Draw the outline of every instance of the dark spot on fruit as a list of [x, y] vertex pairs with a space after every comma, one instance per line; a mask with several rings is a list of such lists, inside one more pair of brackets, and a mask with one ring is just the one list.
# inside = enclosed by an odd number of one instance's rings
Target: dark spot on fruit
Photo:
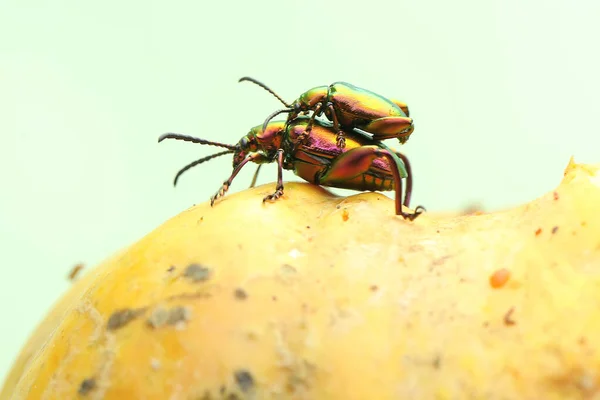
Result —
[[84, 379], [81, 383], [77, 392], [81, 395], [86, 395], [96, 387], [96, 384], [95, 379], [91, 378], [87, 378], [89, 379]]
[[165, 325], [176, 325], [180, 323], [184, 322], [190, 319], [190, 315], [191, 313], [188, 307], [180, 306], [175, 306], [174, 308], [168, 309], [162, 307], [158, 307], [153, 310], [148, 318], [147, 322], [149, 326], [153, 328], [157, 328], [161, 327]]
[[247, 392], [254, 387], [254, 379], [249, 371], [243, 369], [239, 369], [234, 374], [235, 380], [238, 385], [243, 392]]
[[200, 282], [205, 281], [209, 279], [211, 274], [211, 270], [209, 268], [202, 266], [198, 264], [190, 264], [186, 269], [183, 275], [185, 278], [189, 279], [194, 282]]
[[558, 231], [559, 227], [558, 226], [554, 226], [552, 229], [552, 234], [554, 234]]
[[115, 330], [123, 327], [131, 321], [140, 315], [145, 310], [141, 309], [122, 309], [114, 312], [109, 318], [107, 322], [107, 330]]
[[310, 229], [310, 226], [307, 225], [306, 228], [309, 229]]
[[239, 300], [243, 300], [247, 299], [248, 295], [247, 292], [240, 288], [236, 288], [238, 289], [235, 289], [234, 294], [235, 298]]
[[542, 229], [540, 228], [539, 228], [535, 231], [535, 235], [538, 236], [542, 233]]
[[170, 266], [167, 270], [167, 272], [172, 272], [177, 268], [174, 266]]
[[379, 289], [377, 285], [371, 285], [370, 288], [370, 290], [374, 292], [378, 290]]
[[272, 296], [272, 300], [275, 301], [277, 301], [278, 298], [276, 296]]
[[515, 325], [516, 323], [516, 321], [512, 318], [514, 311], [514, 307], [512, 307], [505, 313], [504, 317], [504, 321], [505, 325], [510, 326]]
[[554, 200], [558, 200], [559, 198], [559, 194], [555, 191], [554, 190], [553, 195]]

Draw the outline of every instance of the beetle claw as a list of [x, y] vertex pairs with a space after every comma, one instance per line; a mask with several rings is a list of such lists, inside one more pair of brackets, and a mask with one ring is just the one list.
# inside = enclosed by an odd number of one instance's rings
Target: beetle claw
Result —
[[283, 194], [283, 188], [278, 188], [273, 194], [265, 196], [263, 199], [263, 203], [267, 201], [273, 201], [279, 199]]
[[402, 214], [403, 217], [408, 220], [413, 221], [426, 210], [424, 207], [419, 205], [420, 206], [417, 206], [412, 214]]
[[344, 133], [341, 131], [339, 131], [336, 138], [337, 144], [337, 146], [341, 149], [343, 149], [345, 146], [345, 140]]
[[211, 197], [211, 201], [210, 203], [211, 207], [213, 206], [216, 200], [224, 195], [228, 190], [229, 188], [229, 186], [226, 181], [217, 192], [216, 194]]

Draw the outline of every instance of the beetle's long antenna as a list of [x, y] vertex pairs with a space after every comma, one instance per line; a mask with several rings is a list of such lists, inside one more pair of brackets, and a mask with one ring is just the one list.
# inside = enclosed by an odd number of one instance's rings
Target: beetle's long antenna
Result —
[[228, 149], [232, 151], [236, 150], [237, 146], [216, 142], [210, 141], [203, 139], [181, 134], [173, 133], [165, 133], [159, 137], [158, 142], [160, 142], [166, 139], [173, 139], [197, 143], [204, 145], [208, 145], [220, 147]]
[[187, 165], [178, 171], [175, 177], [173, 183], [175, 187], [176, 185], [178, 180], [181, 175], [185, 172], [191, 168], [200, 164], [204, 162], [223, 155], [229, 154], [234, 152], [234, 150], [228, 150], [221, 152], [210, 155], [199, 159]]
[[276, 116], [283, 113], [289, 113], [293, 111], [294, 110], [288, 109], [283, 109], [276, 111], [267, 117], [263, 124], [262, 129], [263, 133], [265, 131], [267, 126], [270, 121], [271, 120]]
[[249, 77], [241, 77], [238, 82], [248, 81], [253, 83], [261, 87], [265, 90], [272, 94], [275, 97], [283, 104], [287, 107], [291, 109], [291, 105], [286, 102], [277, 94], [271, 89], [267, 86], [261, 82], [253, 78]]

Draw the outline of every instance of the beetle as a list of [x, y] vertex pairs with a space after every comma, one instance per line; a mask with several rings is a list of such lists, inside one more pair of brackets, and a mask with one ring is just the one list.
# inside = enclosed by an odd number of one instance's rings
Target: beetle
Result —
[[333, 122], [337, 143], [340, 148], [344, 147], [345, 130], [356, 128], [373, 135], [373, 139], [378, 141], [397, 137], [401, 144], [406, 142], [414, 130], [413, 120], [409, 116], [408, 106], [404, 102], [388, 99], [376, 93], [345, 82], [336, 82], [328, 86], [317, 86], [305, 92], [290, 105], [265, 84], [251, 77], [241, 77], [239, 82], [248, 81], [260, 86], [279, 100], [287, 108], [276, 111], [267, 117], [263, 125], [264, 130], [270, 120], [279, 114], [288, 113], [288, 123], [302, 113], [314, 112], [307, 127], [307, 134], [311, 130], [316, 117], [324, 114], [327, 119]]
[[[337, 146], [333, 126], [326, 121], [315, 120], [313, 128], [307, 135], [306, 128], [311, 121], [310, 117], [301, 116], [291, 121], [270, 121], [264, 130], [262, 124], [253, 128], [234, 145], [221, 143], [176, 133], [166, 133], [157, 140], [173, 139], [225, 148], [226, 150], [197, 160], [180, 169], [174, 178], [174, 186], [184, 172], [197, 165], [225, 154], [233, 154], [233, 171], [229, 177], [211, 198], [211, 206], [228, 191], [235, 177], [244, 166], [251, 161], [260, 165], [267, 163], [277, 162], [278, 170], [278, 178], [275, 192], [263, 198], [263, 202], [280, 198], [284, 189], [282, 175], [283, 169], [294, 171], [296, 175], [313, 184], [338, 188], [365, 191], [386, 191], [395, 190], [396, 198], [395, 202], [396, 214], [412, 221], [426, 209], [419, 205], [412, 214], [402, 210], [402, 206], [409, 207], [413, 187], [411, 166], [407, 157], [374, 140], [367, 135], [352, 131], [345, 132], [346, 146], [342, 149]], [[403, 202], [402, 178], [408, 179]]]

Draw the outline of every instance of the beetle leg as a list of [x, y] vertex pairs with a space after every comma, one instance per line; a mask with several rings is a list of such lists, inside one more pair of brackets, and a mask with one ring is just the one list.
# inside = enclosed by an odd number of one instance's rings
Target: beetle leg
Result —
[[211, 198], [211, 206], [213, 206], [215, 201], [220, 197], [224, 196], [227, 191], [231, 185], [233, 180], [242, 168], [250, 161], [256, 161], [265, 156], [260, 153], [251, 153], [242, 160], [233, 171], [230, 177], [223, 183], [221, 187]]
[[344, 132], [341, 128], [339, 124], [333, 103], [329, 102], [326, 107], [327, 107], [328, 113], [333, 123], [333, 127], [336, 132], [337, 130], [336, 142], [338, 147], [342, 150], [345, 146], [345, 141]]
[[312, 114], [307, 124], [306, 128], [306, 132], [310, 132], [311, 131], [316, 117], [320, 115], [323, 111], [323, 103], [321, 102], [316, 103], [316, 104]]
[[264, 197], [263, 203], [268, 200], [276, 200], [283, 195], [283, 181], [282, 172], [283, 168], [284, 150], [280, 148], [277, 152], [278, 176], [276, 191], [272, 194]]
[[[347, 151], [339, 156], [324, 173], [318, 176], [315, 183], [320, 184], [327, 184], [335, 187], [335, 182], [341, 182], [352, 179], [368, 171], [373, 161], [377, 158], [383, 157], [387, 159], [390, 164], [390, 169], [394, 178], [396, 213], [406, 219], [413, 220], [422, 213], [422, 207], [418, 207], [413, 213], [408, 213], [403, 211], [402, 206], [403, 190], [401, 177], [394, 158], [388, 150], [375, 146], [362, 146]], [[410, 188], [412, 191], [412, 176], [410, 173], [411, 179]], [[406, 197], [404, 201], [407, 204]]]
[[373, 134], [373, 139], [379, 141], [392, 138], [397, 138], [402, 144], [407, 140], [414, 130], [413, 119], [406, 117], [381, 117], [383, 118], [376, 119], [365, 125], [358, 128], [367, 132]]
[[[407, 173], [406, 184], [406, 191], [404, 197], [403, 205], [407, 208], [410, 208], [410, 203], [412, 192], [413, 185], [413, 181], [412, 170], [411, 165], [407, 157], [403, 154], [399, 152], [394, 153], [403, 161]], [[426, 209], [420, 205], [415, 208], [415, 213], [419, 211], [419, 210], [426, 211]]]
[[251, 188], [255, 187], [255, 186], [259, 172], [263, 164], [258, 164], [258, 166], [254, 174], [249, 188]]
[[322, 102], [321, 102], [316, 103], [316, 104], [312, 114], [306, 126], [305, 131], [298, 136], [298, 142], [301, 143], [306, 143], [306, 142], [314, 124], [314, 121], [317, 115], [318, 116], [321, 112], [322, 114], [322, 106], [323, 106]]

